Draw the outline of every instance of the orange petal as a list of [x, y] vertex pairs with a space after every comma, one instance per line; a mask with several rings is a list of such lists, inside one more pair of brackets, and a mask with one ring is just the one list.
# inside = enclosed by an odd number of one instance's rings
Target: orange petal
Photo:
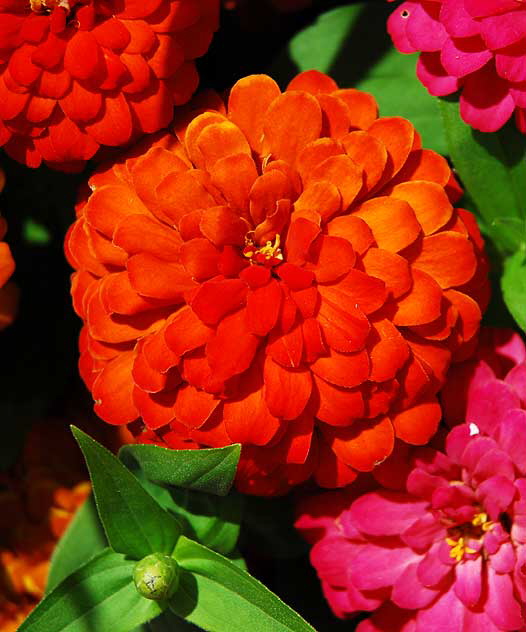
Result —
[[318, 376], [334, 385], [346, 388], [351, 388], [360, 385], [368, 378], [369, 374], [370, 366], [368, 354], [365, 350], [347, 354], [342, 354], [330, 348], [328, 356], [318, 358], [315, 362], [311, 364], [311, 370]]
[[348, 107], [344, 101], [333, 95], [325, 94], [320, 94], [316, 96], [322, 109], [323, 122], [322, 135], [338, 139], [348, 133], [349, 129], [352, 125], [352, 116]]
[[399, 183], [416, 180], [423, 181], [435, 182], [443, 188], [447, 185], [451, 176], [451, 170], [446, 160], [434, 151], [425, 149], [418, 149], [410, 153], [406, 163], [397, 175], [388, 185], [390, 188]]
[[387, 197], [377, 197], [363, 203], [353, 211], [353, 215], [364, 220], [371, 229], [378, 247], [391, 252], [398, 252], [414, 242], [421, 233], [421, 227], [411, 207], [407, 202]]
[[479, 305], [469, 296], [463, 293], [453, 290], [447, 290], [444, 294], [446, 297], [454, 306], [458, 310], [459, 318], [457, 322], [457, 328], [463, 341], [468, 341], [478, 332], [482, 315]]
[[291, 222], [289, 227], [285, 247], [286, 259], [289, 263], [300, 266], [304, 264], [308, 256], [311, 245], [320, 233], [320, 226], [311, 221], [301, 217]]
[[176, 396], [173, 410], [175, 419], [187, 427], [192, 429], [201, 427], [210, 417], [219, 404], [221, 400], [213, 395], [200, 390], [189, 384], [185, 384], [178, 389]]
[[347, 106], [351, 114], [351, 126], [363, 130], [369, 129], [378, 116], [378, 107], [374, 98], [371, 94], [354, 89], [341, 89], [333, 92], [332, 95], [337, 97], [343, 101]]
[[371, 363], [371, 370], [369, 379], [376, 382], [383, 382], [394, 378], [398, 372], [407, 361], [410, 354], [408, 345], [398, 330], [389, 319], [384, 319], [379, 321], [371, 323], [372, 330], [370, 340], [368, 346]]
[[333, 285], [319, 285], [318, 290], [320, 294], [324, 299], [329, 301], [338, 306], [345, 311], [352, 312], [358, 307], [360, 311], [366, 314], [370, 314], [380, 308], [384, 303], [387, 297], [385, 282], [353, 268], [342, 280]]
[[344, 154], [341, 145], [331, 138], [322, 137], [315, 140], [305, 146], [298, 156], [296, 162], [296, 167], [305, 187], [310, 173], [316, 167], [325, 160], [330, 157]]
[[392, 424], [389, 418], [385, 417], [375, 421], [355, 421], [350, 428], [336, 428], [325, 425], [321, 426], [324, 436], [333, 452], [347, 465], [364, 472], [371, 471], [391, 454], [394, 444], [394, 432]]
[[209, 184], [210, 176], [205, 172], [198, 170], [192, 170], [180, 173], [171, 173], [162, 180], [157, 187], [156, 192], [162, 212], [177, 225], [184, 215], [197, 209], [201, 209], [216, 205], [221, 202], [216, 200], [206, 185]]
[[435, 391], [444, 384], [446, 373], [449, 367], [451, 358], [451, 353], [446, 344], [436, 341], [428, 341], [417, 336], [407, 331], [405, 337], [411, 348], [414, 354], [428, 374], [434, 387]]
[[374, 121], [368, 129], [368, 133], [383, 143], [386, 148], [388, 155], [388, 161], [381, 182], [387, 182], [398, 173], [405, 163], [412, 149], [415, 138], [415, 131], [413, 125], [408, 121], [400, 117], [384, 117]]
[[372, 231], [366, 222], [353, 214], [353, 215], [338, 216], [331, 220], [327, 226], [328, 234], [332, 236], [342, 237], [351, 243], [356, 253], [362, 255], [372, 245], [374, 238]]
[[[230, 155], [216, 161], [210, 171], [212, 182], [221, 192], [228, 203], [248, 214], [248, 199], [249, 193], [258, 175], [253, 159], [245, 153]], [[231, 176], [235, 173], [235, 177]]]
[[338, 458], [325, 441], [324, 438], [318, 435], [316, 444], [318, 453], [317, 458], [318, 463], [314, 475], [315, 480], [318, 485], [323, 488], [340, 488], [350, 484], [357, 478], [358, 474], [356, 471], [346, 465]]
[[282, 293], [278, 281], [271, 279], [269, 283], [260, 287], [248, 291], [246, 305], [247, 327], [253, 333], [262, 336], [266, 335], [276, 324], [280, 310], [281, 305]]
[[311, 372], [306, 369], [287, 369], [274, 362], [270, 356], [266, 356], [264, 367], [264, 390], [265, 400], [271, 414], [282, 419], [295, 419], [301, 415], [311, 395], [312, 385]]
[[214, 325], [221, 321], [226, 315], [237, 310], [245, 304], [247, 293], [247, 287], [245, 282], [240, 279], [230, 279], [218, 277], [210, 280], [202, 284], [193, 297], [191, 304], [192, 309], [202, 322], [208, 325]]
[[453, 208], [443, 188], [434, 182], [414, 181], [399, 184], [394, 187], [392, 191], [391, 196], [397, 199], [404, 200], [409, 203], [422, 227], [424, 234], [428, 235], [435, 232], [449, 221], [453, 212]]
[[317, 409], [315, 413], [317, 418], [330, 425], [345, 427], [350, 425], [355, 420], [363, 417], [365, 409], [361, 388], [349, 389], [345, 389], [339, 388], [314, 375], [315, 392], [317, 393], [318, 403]]
[[311, 94], [329, 93], [338, 89], [338, 85], [332, 78], [321, 72], [313, 69], [300, 73], [293, 78], [286, 88], [287, 91], [296, 90], [305, 91]]
[[138, 411], [133, 400], [133, 392], [134, 384], [131, 373], [134, 359], [134, 351], [129, 351], [120, 354], [108, 362], [95, 380], [92, 387], [92, 393], [95, 403], [94, 409], [97, 414], [108, 423], [118, 425], [130, 423], [138, 417]]
[[321, 109], [315, 97], [305, 92], [298, 92], [294, 91], [283, 94], [274, 100], [268, 109], [264, 117], [263, 131], [264, 131], [263, 153], [270, 153], [275, 157], [293, 164], [300, 152], [307, 144], [320, 136], [322, 128], [322, 116]]
[[127, 256], [126, 252], [114, 244], [107, 238], [96, 230], [91, 230], [88, 234], [88, 239], [91, 246], [91, 250], [98, 261], [99, 261], [106, 266], [115, 268], [122, 267], [126, 264]]
[[442, 415], [441, 408], [435, 396], [430, 398], [398, 413], [393, 413], [391, 416], [396, 435], [400, 439], [412, 445], [423, 445], [427, 443], [436, 432]]
[[326, 159], [315, 167], [308, 175], [306, 181], [306, 186], [316, 182], [327, 180], [337, 187], [342, 197], [342, 209], [345, 210], [351, 205], [359, 191], [361, 190], [363, 182], [363, 174], [361, 168], [356, 165], [349, 156], [343, 155], [332, 156]]
[[157, 429], [170, 423], [174, 418], [174, 404], [177, 391], [176, 390], [158, 393], [148, 393], [135, 386], [133, 394], [134, 402], [145, 425], [151, 429]]
[[476, 272], [477, 262], [473, 247], [470, 241], [458, 233], [449, 231], [445, 231], [423, 238], [420, 252], [412, 260], [413, 267], [423, 271], [433, 277], [442, 288], [448, 288], [462, 285], [470, 280]]
[[85, 215], [90, 225], [108, 237], [112, 238], [115, 227], [120, 221], [131, 214], [144, 214], [151, 217], [150, 212], [131, 188], [124, 186], [110, 186], [112, 185], [99, 188], [92, 192], [84, 209]]
[[[195, 238], [184, 243], [181, 248], [180, 256], [180, 260], [189, 275], [194, 279], [198, 281], [203, 281], [212, 278], [218, 274], [218, 266], [220, 254], [220, 250], [213, 245], [207, 238]], [[201, 217], [200, 223], [201, 223], [203, 215]]]
[[413, 286], [409, 293], [397, 301], [396, 306], [392, 320], [395, 325], [400, 326], [420, 325], [429, 323], [437, 319], [441, 315], [442, 292], [439, 286], [434, 279], [424, 272], [417, 269], [412, 269]]
[[169, 302], [146, 298], [139, 295], [131, 285], [127, 271], [123, 271], [109, 274], [102, 278], [100, 284], [100, 296], [103, 304], [108, 313], [126, 314], [130, 315], [160, 307], [169, 303]]
[[226, 117], [220, 113], [215, 111], [206, 111], [192, 119], [186, 129], [184, 136], [184, 144], [188, 155], [194, 166], [200, 168], [204, 168], [205, 162], [200, 150], [197, 145], [197, 140], [202, 131], [208, 126], [217, 123], [221, 123], [227, 121]]
[[362, 260], [363, 266], [367, 275], [381, 279], [385, 284], [388, 291], [395, 298], [399, 297], [410, 289], [412, 285], [411, 272], [408, 262], [402, 257], [398, 255], [379, 248], [370, 248], [366, 253]]
[[181, 301], [184, 292], [194, 288], [195, 284], [186, 270], [182, 265], [164, 261], [152, 255], [145, 253], [140, 253], [128, 259], [127, 269], [131, 285], [138, 293], [148, 297], [162, 299], [172, 299], [175, 303]]
[[286, 333], [282, 334], [277, 333], [272, 335], [267, 345], [266, 350], [269, 355], [278, 363], [287, 368], [298, 368], [301, 364], [303, 349], [303, 341], [302, 328], [298, 325]]
[[329, 182], [323, 181], [316, 182], [308, 186], [294, 203], [294, 208], [292, 216], [292, 220], [302, 217], [317, 224], [320, 224], [320, 218], [326, 221], [337, 213], [341, 208], [341, 196], [339, 191], [335, 185]]
[[210, 240], [214, 244], [220, 247], [228, 244], [242, 246], [244, 243], [244, 238], [249, 228], [248, 224], [245, 220], [241, 219], [237, 213], [228, 206], [217, 206], [210, 207], [203, 212], [200, 222], [200, 227], [202, 234]]
[[253, 149], [260, 153], [262, 143], [264, 119], [269, 106], [280, 96], [281, 90], [275, 81], [266, 75], [251, 75], [238, 81], [231, 90], [228, 102], [228, 116], [244, 133]]
[[[176, 313], [171, 319], [165, 330], [164, 337], [166, 343], [175, 356], [181, 356], [188, 352], [202, 346], [207, 343], [214, 331], [204, 324], [195, 313], [190, 306], [186, 305], [180, 309]], [[147, 342], [145, 352], [148, 352]], [[149, 362], [153, 365], [151, 357]]]
[[243, 154], [251, 155], [251, 149], [245, 137], [239, 128], [234, 124], [228, 121], [220, 123], [216, 123], [209, 125], [202, 130], [197, 139], [196, 144], [204, 160], [204, 165], [208, 171], [217, 161], [228, 156], [239, 154]]
[[174, 262], [178, 260], [182, 241], [178, 232], [145, 215], [134, 215], [126, 216], [116, 227], [113, 237], [113, 243], [123, 249], [130, 255], [146, 252], [159, 258]]
[[255, 181], [249, 193], [250, 213], [253, 221], [256, 226], [265, 220], [266, 217], [274, 214], [277, 202], [283, 199], [290, 199], [292, 193], [291, 184], [287, 177], [280, 171], [274, 170], [265, 173]]
[[313, 243], [310, 250], [310, 262], [307, 268], [313, 271], [319, 284], [336, 280], [349, 272], [354, 265], [356, 257], [351, 244], [347, 241], [339, 237], [334, 237], [321, 234]]
[[370, 329], [369, 321], [360, 309], [354, 304], [346, 302], [345, 306], [337, 301], [338, 294], [328, 295], [334, 300], [329, 300], [326, 294], [323, 298], [317, 315], [317, 319], [322, 328], [326, 342], [331, 348], [341, 352], [352, 352], [363, 348]]
[[387, 162], [387, 151], [385, 147], [382, 143], [367, 132], [361, 131], [353, 131], [339, 139], [347, 154], [353, 161], [357, 165], [363, 170], [363, 185], [358, 197], [362, 197], [373, 189], [381, 179]]

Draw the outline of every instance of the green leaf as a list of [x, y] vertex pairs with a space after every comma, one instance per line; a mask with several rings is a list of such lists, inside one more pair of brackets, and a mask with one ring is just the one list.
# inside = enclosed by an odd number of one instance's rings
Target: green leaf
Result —
[[72, 574], [40, 602], [21, 626], [18, 632], [126, 632], [158, 615], [162, 609], [162, 605], [139, 595], [132, 581], [132, 574], [135, 562], [106, 548], [102, 553]]
[[486, 231], [493, 240], [501, 252], [515, 252], [526, 240], [526, 233], [523, 220], [526, 216], [526, 145], [523, 135], [518, 132], [514, 124], [510, 123], [498, 132], [489, 134], [475, 131], [460, 118], [458, 101], [450, 99], [440, 99], [439, 103], [450, 156], [463, 184], [483, 219]]
[[72, 427], [72, 431], [84, 454], [90, 472], [97, 508], [109, 542], [114, 550], [138, 559], [155, 552], [171, 554], [180, 533], [180, 527], [174, 518], [164, 511], [127, 468], [111, 453], [76, 427]]
[[133, 630], [132, 632], [195, 632], [201, 629], [186, 621], [169, 610], [165, 610], [161, 615], [154, 619]]
[[181, 535], [173, 555], [181, 567], [188, 572], [181, 575], [181, 582], [178, 590], [170, 600], [169, 606], [175, 613], [206, 630], [217, 632], [303, 632], [313, 632], [313, 628], [297, 613], [288, 606], [262, 584], [231, 561], [199, 544]]
[[504, 271], [501, 280], [501, 284], [504, 300], [510, 312], [517, 323], [521, 327], [523, 331], [526, 331], [526, 251], [523, 249], [504, 260]]
[[90, 496], [76, 513], [68, 527], [55, 548], [52, 555], [50, 568], [47, 581], [46, 592], [50, 592], [54, 588], [69, 575], [108, 545], [105, 534], [98, 516], [93, 496]]
[[372, 93], [378, 103], [381, 116], [401, 116], [410, 120], [422, 136], [423, 146], [442, 153], [447, 152], [436, 99], [430, 95], [418, 79], [415, 70], [417, 55], [405, 55], [398, 52], [393, 46], [386, 28], [386, 21], [393, 9], [392, 5], [363, 2], [332, 9], [319, 16], [315, 22], [293, 37], [289, 43], [288, 50], [279, 57], [270, 72], [284, 87], [298, 71], [316, 69], [333, 77], [342, 88], [351, 87]]
[[158, 446], [138, 444], [122, 446], [119, 455], [124, 462], [128, 463], [130, 458], [136, 461], [147, 477], [154, 482], [167, 484], [220, 495], [226, 495], [231, 487], [235, 475], [241, 448], [239, 444], [214, 449], [190, 450], [172, 450]]

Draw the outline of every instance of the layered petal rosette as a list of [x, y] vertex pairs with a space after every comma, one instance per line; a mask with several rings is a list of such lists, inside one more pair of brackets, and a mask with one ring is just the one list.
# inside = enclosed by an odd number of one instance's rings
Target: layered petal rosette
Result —
[[103, 146], [122, 146], [146, 133], [155, 132], [168, 124], [172, 117], [174, 105], [186, 103], [197, 87], [198, 77], [193, 60], [206, 52], [218, 20], [219, 0], [65, 0], [0, 0], [0, 144], [14, 159], [36, 168], [43, 162], [58, 169], [77, 170]]
[[335, 614], [343, 618], [352, 616], [358, 611], [373, 611], [373, 615], [356, 626], [357, 632], [420, 632], [435, 630], [443, 632], [496, 632], [525, 630], [526, 622], [523, 609], [526, 596], [526, 411], [515, 408], [493, 419], [490, 427], [464, 423], [452, 430], [447, 437], [445, 452], [426, 448], [413, 448], [410, 471], [403, 490], [396, 491], [379, 488], [361, 495], [338, 492], [325, 493], [302, 502], [296, 527], [313, 543], [311, 560], [321, 580], [324, 593]]
[[399, 5], [389, 19], [388, 29], [396, 47], [403, 53], [421, 52], [416, 69], [418, 77], [431, 94], [437, 96], [448, 95], [460, 90], [460, 113], [465, 122], [481, 132], [498, 131], [514, 113], [516, 123], [521, 132], [526, 132], [526, 5], [520, 0], [410, 0]]
[[451, 205], [457, 189], [445, 159], [420, 147], [420, 139], [410, 122], [400, 118], [379, 118], [373, 97], [352, 89], [340, 90], [329, 77], [313, 71], [298, 75], [283, 94], [272, 79], [263, 75], [244, 78], [234, 86], [226, 104], [212, 94], [176, 122], [176, 137], [169, 135], [94, 175], [66, 241], [66, 253], [76, 271], [72, 283], [73, 305], [85, 324], [81, 337], [81, 374], [94, 396], [96, 413], [110, 424], [132, 424], [138, 442], [155, 441], [172, 447], [244, 445], [237, 480], [241, 490], [259, 494], [278, 494], [313, 475], [320, 486], [341, 486], [353, 481], [358, 471], [370, 471], [391, 453], [395, 439], [422, 445], [435, 433], [441, 412], [435, 396], [452, 358], [463, 359], [472, 352], [488, 291], [482, 241], [472, 214]]

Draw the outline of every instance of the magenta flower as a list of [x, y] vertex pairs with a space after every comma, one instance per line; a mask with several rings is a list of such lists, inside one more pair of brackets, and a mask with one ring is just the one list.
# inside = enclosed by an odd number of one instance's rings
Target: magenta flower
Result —
[[421, 52], [417, 67], [417, 76], [432, 95], [439, 96], [449, 95], [461, 89], [460, 112], [464, 121], [480, 131], [491, 132], [500, 129], [514, 113], [517, 125], [522, 132], [526, 131], [526, 3], [522, 0], [413, 0], [402, 3], [389, 18], [388, 29], [396, 47], [403, 53]]
[[312, 542], [311, 561], [319, 575], [325, 595], [337, 617], [348, 617], [361, 610], [374, 611], [371, 617], [358, 625], [357, 632], [492, 632], [526, 630], [522, 607], [526, 599], [526, 411], [515, 407], [504, 412], [502, 416], [478, 427], [474, 423], [458, 425], [447, 435], [445, 453], [429, 448], [414, 449], [411, 459], [411, 468], [403, 492], [377, 488], [362, 495], [339, 492], [319, 495], [302, 502], [296, 527]]

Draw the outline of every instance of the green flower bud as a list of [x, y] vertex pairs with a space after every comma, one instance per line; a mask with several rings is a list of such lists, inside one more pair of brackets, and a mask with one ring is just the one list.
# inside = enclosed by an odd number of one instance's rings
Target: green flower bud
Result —
[[180, 571], [179, 567], [174, 559], [166, 555], [158, 553], [154, 553], [147, 556], [136, 563], [133, 573], [133, 577], [135, 585], [139, 594], [148, 599], [157, 600], [162, 600], [167, 599], [174, 593], [178, 586], [179, 582]]

